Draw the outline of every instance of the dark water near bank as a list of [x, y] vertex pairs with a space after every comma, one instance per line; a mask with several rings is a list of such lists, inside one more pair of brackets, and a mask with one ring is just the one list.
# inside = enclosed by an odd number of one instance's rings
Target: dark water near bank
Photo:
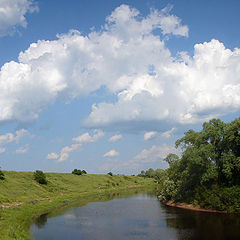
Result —
[[[213, 213], [197, 212], [169, 207], [163, 206], [154, 195], [144, 194], [137, 194], [130, 196], [126, 196], [108, 201], [104, 202], [91, 202], [84, 206], [69, 208], [56, 213], [52, 213], [43, 215], [31, 226], [30, 231], [35, 239], [40, 240], [103, 240], [132, 240], [136, 239], [145, 240], [176, 240], [174, 239], [189, 240], [197, 239], [206, 240], [215, 240], [222, 239], [231, 240], [240, 239], [240, 215], [230, 215]], [[108, 199], [96, 199], [96, 201], [104, 201]]]

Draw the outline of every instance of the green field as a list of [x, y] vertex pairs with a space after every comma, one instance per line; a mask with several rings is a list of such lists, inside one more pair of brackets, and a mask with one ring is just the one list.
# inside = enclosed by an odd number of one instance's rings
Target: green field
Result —
[[115, 175], [111, 176], [107, 175], [96, 175], [90, 174], [78, 176], [70, 173], [46, 173], [48, 184], [46, 185], [40, 185], [33, 180], [33, 172], [22, 172], [4, 171], [5, 179], [0, 181], [0, 202], [1, 206], [0, 213], [0, 239], [6, 240], [11, 239], [25, 240], [31, 238], [28, 228], [35, 218], [43, 213], [62, 207], [81, 200], [87, 202], [90, 196], [106, 194], [110, 192], [143, 188], [151, 188], [155, 185], [153, 179], [131, 176]]

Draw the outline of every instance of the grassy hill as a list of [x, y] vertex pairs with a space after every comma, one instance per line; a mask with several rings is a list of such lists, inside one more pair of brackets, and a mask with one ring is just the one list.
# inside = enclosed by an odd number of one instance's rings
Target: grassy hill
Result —
[[9, 239], [31, 239], [30, 235], [27, 230], [33, 219], [43, 213], [59, 207], [69, 205], [75, 201], [81, 199], [85, 199], [91, 195], [97, 195], [109, 192], [117, 191], [140, 188], [149, 188], [154, 186], [153, 180], [139, 177], [131, 176], [115, 175], [111, 176], [107, 175], [97, 175], [89, 174], [80, 176], [69, 173], [46, 173], [47, 181], [47, 185], [42, 185], [33, 180], [33, 172], [24, 172], [4, 171], [5, 179], [0, 181], [0, 239], [8, 240]]

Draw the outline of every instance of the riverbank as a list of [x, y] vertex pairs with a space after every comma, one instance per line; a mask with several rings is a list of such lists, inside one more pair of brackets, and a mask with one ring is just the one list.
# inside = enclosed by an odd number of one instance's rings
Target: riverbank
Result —
[[204, 209], [199, 206], [200, 205], [195, 205], [184, 203], [176, 203], [172, 201], [167, 201], [169, 202], [162, 202], [163, 204], [167, 206], [179, 208], [184, 209], [195, 211], [203, 212], [216, 213], [229, 213], [226, 211], [222, 211], [211, 209]]
[[84, 198], [91, 196], [129, 189], [149, 188], [155, 185], [154, 181], [151, 179], [145, 179], [140, 177], [117, 175], [112, 176], [106, 175], [93, 175], [89, 174], [80, 176], [74, 175], [70, 173], [46, 173], [48, 184], [46, 185], [40, 185], [33, 180], [33, 172], [4, 172], [6, 180], [0, 181], [0, 201], [1, 205], [0, 216], [0, 239], [7, 240], [15, 239], [22, 240], [31, 239], [30, 233], [28, 232], [28, 228], [36, 217], [51, 210], [65, 206]]

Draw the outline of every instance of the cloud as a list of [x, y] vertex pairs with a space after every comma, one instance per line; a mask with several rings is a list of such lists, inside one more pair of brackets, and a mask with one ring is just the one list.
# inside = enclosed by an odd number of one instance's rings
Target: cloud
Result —
[[104, 127], [112, 124], [125, 123], [129, 125], [137, 121], [145, 122], [147, 126], [149, 122], [154, 121], [161, 123], [168, 123], [173, 125], [180, 124], [191, 124], [198, 123], [236, 111], [240, 109], [240, 70], [239, 66], [240, 56], [240, 49], [226, 49], [224, 45], [217, 40], [212, 40], [201, 44], [196, 44], [193, 58], [182, 54], [180, 59], [174, 59], [167, 56], [165, 60], [162, 56], [154, 64], [155, 68], [154, 75], [146, 75], [140, 71], [136, 73], [134, 77], [125, 76], [125, 81], [132, 82], [129, 86], [118, 93], [118, 101], [114, 103], [100, 103], [92, 106], [92, 111], [86, 121], [89, 126], [96, 127]]
[[62, 148], [59, 155], [58, 162], [61, 162], [67, 160], [69, 158], [69, 154], [74, 151], [75, 151], [81, 147], [83, 145], [79, 144], [73, 144], [70, 146], [66, 146]]
[[144, 135], [144, 140], [149, 140], [156, 137], [161, 137], [168, 138], [172, 137], [173, 133], [176, 129], [177, 128], [172, 127], [174, 128], [172, 128], [169, 130], [161, 133], [156, 131], [154, 131], [146, 132]]
[[115, 157], [119, 155], [119, 151], [118, 153], [117, 151], [113, 149], [103, 155], [105, 157]]
[[122, 135], [120, 134], [116, 135], [112, 135], [114, 136], [110, 137], [108, 141], [111, 142], [115, 142], [121, 139], [122, 139]]
[[104, 132], [100, 130], [94, 130], [94, 133], [92, 137], [88, 132], [87, 132], [77, 137], [72, 139], [72, 140], [80, 143], [84, 143], [95, 142], [100, 138], [104, 136]]
[[32, 137], [32, 136], [28, 131], [24, 129], [19, 129], [21, 130], [17, 130], [15, 135], [15, 137], [13, 133], [7, 133], [3, 135], [0, 135], [0, 145], [4, 145], [15, 141], [16, 142], [18, 143], [20, 139], [26, 136]]
[[17, 29], [18, 25], [19, 26], [26, 28], [27, 26], [27, 22], [25, 16], [28, 13], [32, 13], [39, 10], [38, 9], [37, 3], [31, 0], [1, 0], [0, 3], [0, 36], [4, 36], [9, 34], [13, 34]]
[[181, 19], [176, 16], [170, 14], [171, 9], [172, 11], [173, 5], [168, 5], [168, 6], [161, 10], [160, 12], [156, 10], [153, 10], [151, 16], [150, 14], [150, 18], [158, 18], [158, 24], [159, 24], [163, 34], [170, 34], [188, 37], [188, 30], [189, 32], [188, 26], [184, 25], [181, 24]]
[[169, 130], [162, 133], [161, 134], [162, 137], [168, 138], [172, 137], [173, 133], [176, 129], [177, 128], [172, 127], [174, 128], [172, 128]]
[[59, 157], [59, 155], [58, 154], [53, 152], [54, 153], [49, 153], [46, 158], [49, 159], [58, 159]]
[[25, 146], [17, 149], [16, 152], [18, 154], [23, 154], [28, 152], [29, 148], [29, 144], [26, 144]]
[[0, 147], [0, 154], [5, 152], [6, 150], [6, 148], [4, 148]]
[[59, 154], [54, 152], [48, 154], [46, 158], [49, 159], [57, 159], [58, 162], [61, 162], [66, 160], [69, 158], [69, 154], [74, 151], [78, 150], [82, 145], [82, 143], [86, 143], [95, 142], [100, 138], [104, 136], [104, 132], [100, 130], [94, 130], [94, 134], [92, 136], [87, 132], [75, 138], [72, 138], [73, 142], [74, 141], [78, 143], [75, 143], [70, 146], [66, 146], [62, 148]]
[[[125, 5], [121, 5], [106, 19], [106, 23], [100, 32], [92, 32], [87, 36], [81, 35], [78, 31], [74, 30], [64, 35], [59, 35], [57, 40], [51, 41], [46, 41], [42, 40], [31, 44], [27, 50], [19, 54], [19, 62], [12, 61], [4, 64], [1, 69], [0, 76], [0, 121], [13, 121], [28, 122], [33, 121], [38, 118], [40, 113], [57, 100], [68, 101], [79, 96], [83, 97], [105, 85], [110, 92], [115, 93], [136, 85], [135, 80], [137, 71], [142, 77], [142, 73], [148, 71], [148, 66], [156, 61], [160, 55], [163, 60], [170, 58], [170, 52], [164, 46], [164, 42], [160, 40], [158, 36], [153, 36], [152, 31], [162, 27], [159, 22], [163, 15], [157, 11], [152, 12], [146, 18], [140, 18], [137, 10]], [[148, 90], [156, 86], [150, 82], [149, 85], [144, 84], [136, 91], [140, 92], [144, 89]], [[160, 92], [156, 87], [156, 95]], [[145, 57], [149, 55], [149, 59]]]
[[62, 149], [60, 152], [60, 156], [59, 157], [58, 162], [61, 162], [67, 160], [69, 157], [69, 153], [70, 153], [80, 148], [81, 146], [81, 144], [73, 144], [70, 146], [66, 146], [63, 148]]
[[[214, 39], [209, 42], [195, 44], [193, 57], [183, 52], [179, 53], [177, 57], [173, 57], [165, 43], [169, 37], [180, 36], [188, 37], [188, 27], [182, 24], [181, 19], [170, 13], [171, 5], [160, 11], [153, 8], [148, 16], [142, 17], [139, 11], [126, 5], [122, 5], [117, 8], [106, 18], [106, 22], [100, 31], [92, 31], [86, 36], [75, 30], [71, 31], [67, 34], [59, 35], [55, 41], [46, 41], [42, 40], [31, 44], [27, 50], [19, 54], [18, 62], [11, 61], [3, 65], [0, 72], [0, 122], [14, 121], [23, 122], [30, 122], [36, 120], [47, 107], [57, 101], [69, 102], [73, 99], [79, 97], [85, 97], [104, 86], [110, 94], [116, 96], [116, 102], [102, 102], [93, 104], [90, 114], [84, 122], [85, 127], [96, 128], [107, 128], [113, 125], [115, 129], [125, 126], [129, 128], [139, 127], [139, 129], [147, 131], [149, 124], [153, 122], [162, 130], [162, 125], [167, 123], [171, 127], [181, 124], [194, 124], [237, 111], [240, 107], [240, 49], [231, 50], [226, 48], [224, 44]], [[88, 132], [73, 141], [82, 142], [93, 141]], [[155, 35], [158, 28], [162, 34]]]
[[57, 159], [57, 162], [61, 162], [66, 161], [69, 157], [70, 153], [79, 149], [82, 145], [83, 144], [73, 144], [69, 146], [66, 146], [61, 149], [59, 154], [54, 152], [50, 153], [45, 157], [48, 159]]
[[156, 137], [157, 132], [155, 131], [149, 131], [151, 132], [146, 132], [144, 135], [144, 140], [148, 140], [154, 137], [155, 135]]
[[[105, 162], [102, 166], [98, 167], [100, 171], [108, 171], [106, 170], [118, 171], [124, 169], [138, 169], [143, 166], [147, 164], [152, 164], [157, 162], [161, 162], [162, 168], [167, 167], [167, 162], [165, 165], [162, 160], [170, 153], [174, 153], [180, 156], [181, 155], [181, 151], [180, 151], [173, 146], [165, 144], [161, 145], [163, 146], [158, 146], [154, 145], [149, 149], [144, 149], [132, 159], [126, 162], [118, 160], [113, 160]], [[104, 156], [112, 151], [114, 152], [116, 150], [111, 150], [111, 151], [105, 154]]]
[[161, 145], [163, 146], [158, 146], [154, 145], [149, 149], [143, 149], [139, 154], [135, 156], [133, 161], [131, 162], [138, 163], [152, 163], [163, 159], [170, 153], [174, 153], [178, 155], [182, 154], [181, 153], [179, 150], [172, 146], [165, 144]]

